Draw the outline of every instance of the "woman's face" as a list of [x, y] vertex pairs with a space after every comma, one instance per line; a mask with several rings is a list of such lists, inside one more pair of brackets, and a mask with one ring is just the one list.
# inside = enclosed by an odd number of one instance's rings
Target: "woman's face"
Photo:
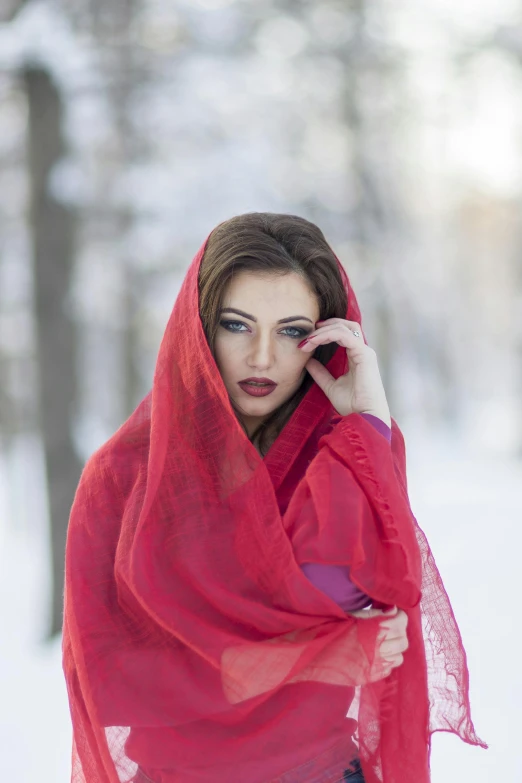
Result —
[[[302, 277], [293, 272], [280, 276], [243, 271], [237, 274], [230, 282], [225, 293], [215, 345], [216, 361], [229, 395], [238, 410], [249, 435], [274, 411], [297, 391], [306, 374], [305, 365], [311, 356], [303, 352], [296, 346], [314, 329], [319, 316], [319, 305], [316, 297]], [[255, 378], [272, 384], [263, 386], [254, 385]]]

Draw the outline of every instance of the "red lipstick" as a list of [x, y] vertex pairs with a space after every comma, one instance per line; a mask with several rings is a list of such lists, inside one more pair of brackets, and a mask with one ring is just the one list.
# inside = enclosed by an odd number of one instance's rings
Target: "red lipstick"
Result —
[[262, 377], [261, 378], [251, 377], [238, 382], [238, 384], [242, 390], [251, 396], [259, 397], [263, 397], [268, 395], [274, 391], [278, 383], [273, 382], [271, 379]]

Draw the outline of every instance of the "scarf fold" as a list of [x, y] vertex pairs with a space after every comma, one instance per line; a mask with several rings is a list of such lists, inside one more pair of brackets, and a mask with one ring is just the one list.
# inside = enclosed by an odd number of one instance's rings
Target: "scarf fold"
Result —
[[[313, 384], [263, 460], [241, 429], [204, 336], [198, 309], [198, 273], [206, 239], [188, 270], [161, 342], [151, 391], [123, 426], [88, 460], [72, 508], [67, 540], [63, 640], [63, 660], [74, 733], [72, 783], [122, 783], [140, 779], [137, 767], [162, 770], [158, 783], [232, 783], [226, 761], [241, 763], [249, 743], [259, 737], [260, 750], [251, 783], [301, 782], [290, 748], [287, 768], [281, 758], [290, 720], [295, 736], [309, 725], [310, 715], [301, 704], [312, 704], [317, 725], [329, 719], [329, 694], [341, 695], [356, 722], [355, 739], [366, 783], [428, 783], [431, 734], [438, 729], [453, 732], [466, 742], [487, 747], [476, 735], [471, 718], [466, 656], [455, 618], [429, 546], [411, 511], [407, 491], [404, 437], [393, 419], [391, 445], [358, 413], [338, 418], [321, 390]], [[373, 599], [374, 606], [396, 605], [407, 612], [409, 646], [402, 665], [384, 680], [369, 682], [375, 669], [379, 620], [353, 618], [307, 580], [298, 566], [306, 562], [349, 565], [352, 582]], [[312, 438], [319, 437], [316, 454], [297, 483], [282, 514], [276, 496], [291, 476], [297, 455]], [[351, 285], [340, 264], [349, 304], [346, 319], [362, 322]], [[335, 378], [347, 370], [346, 352], [339, 348], [327, 366]], [[279, 769], [270, 767], [271, 751], [277, 744]], [[355, 724], [346, 719], [347, 739]], [[326, 435], [317, 435], [334, 421]]]

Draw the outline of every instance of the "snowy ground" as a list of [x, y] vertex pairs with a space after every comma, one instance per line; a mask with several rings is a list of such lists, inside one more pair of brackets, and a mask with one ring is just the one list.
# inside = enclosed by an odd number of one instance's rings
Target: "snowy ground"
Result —
[[[433, 783], [494, 783], [522, 781], [522, 756], [518, 734], [522, 696], [519, 654], [522, 633], [516, 620], [519, 610], [518, 597], [522, 512], [522, 465], [499, 455], [477, 457], [436, 437], [416, 438], [407, 432], [410, 496], [415, 515], [428, 536], [452, 602], [468, 653], [474, 722], [479, 736], [491, 746], [488, 750], [470, 747], [448, 734], [435, 734], [432, 755]], [[40, 642], [45, 624], [47, 591], [45, 522], [40, 519], [41, 462], [32, 443], [21, 447], [14, 464], [25, 464], [24, 483], [31, 486], [31, 492], [16, 484], [18, 472], [0, 462], [0, 615], [2, 619], [0, 650], [0, 780], [12, 783], [65, 783], [69, 780], [70, 732], [68, 709], [60, 665], [60, 640], [47, 645]], [[7, 514], [7, 495], [17, 498], [16, 527]], [[500, 542], [492, 545], [492, 535]]]

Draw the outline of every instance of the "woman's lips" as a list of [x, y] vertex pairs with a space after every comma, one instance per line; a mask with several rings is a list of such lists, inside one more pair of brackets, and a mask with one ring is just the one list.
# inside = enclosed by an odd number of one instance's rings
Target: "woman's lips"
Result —
[[244, 381], [238, 382], [238, 384], [242, 390], [251, 396], [258, 397], [263, 397], [268, 395], [272, 393], [276, 388], [277, 384], [273, 383], [255, 384], [253, 382]]

